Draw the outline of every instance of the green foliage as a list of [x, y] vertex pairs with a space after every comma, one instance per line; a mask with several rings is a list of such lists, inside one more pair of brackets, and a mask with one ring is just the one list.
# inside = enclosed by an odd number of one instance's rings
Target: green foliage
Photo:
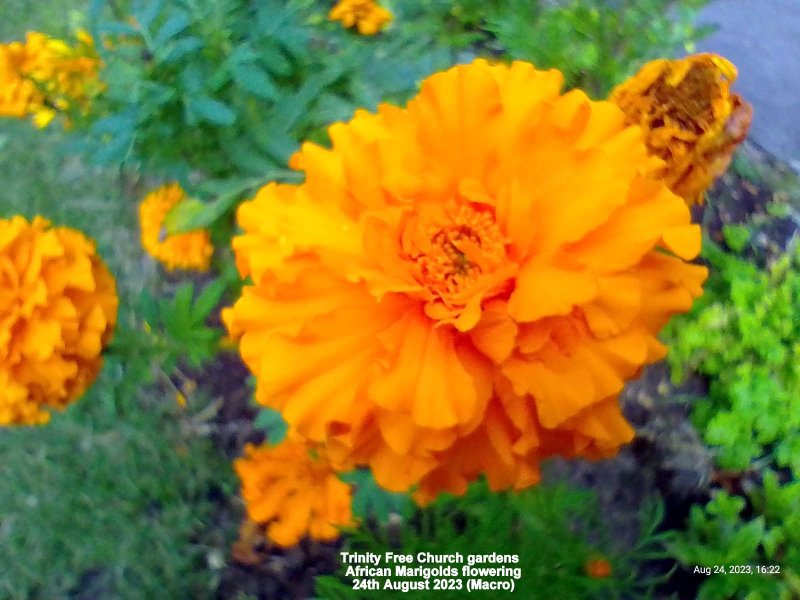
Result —
[[338, 24], [327, 24], [319, 6], [302, 0], [248, 2], [241, 0], [214, 2], [179, 0], [172, 2], [132, 2], [131, 19], [108, 19], [100, 4], [90, 13], [93, 34], [102, 41], [101, 52], [105, 65], [102, 77], [108, 88], [95, 107], [98, 118], [90, 127], [94, 158], [101, 164], [131, 163], [188, 182], [189, 173], [198, 171], [209, 177], [253, 176], [266, 177], [285, 166], [301, 140], [324, 138], [324, 127], [333, 121], [349, 118], [357, 107], [375, 108], [379, 101], [409, 95], [420, 78], [443, 64], [440, 53], [428, 53], [404, 36], [387, 36], [366, 40], [345, 32]]
[[[747, 499], [720, 490], [705, 507], [694, 506], [691, 511], [687, 530], [676, 535], [669, 548], [679, 561], [690, 568], [696, 565], [725, 567], [723, 571], [712, 572], [703, 583], [699, 598], [711, 600], [734, 598], [744, 598], [748, 600], [791, 599], [800, 590], [796, 586], [800, 569], [800, 483], [780, 483], [779, 477], [774, 471], [766, 470], [763, 477], [763, 487], [756, 487], [749, 494]], [[748, 501], [758, 516], [747, 518], [746, 513]], [[760, 572], [758, 567], [765, 567], [767, 572]]]
[[510, 0], [503, 3], [487, 20], [486, 29], [494, 35], [504, 54], [510, 58], [528, 60], [540, 67], [557, 68], [564, 73], [568, 87], [579, 87], [595, 97], [604, 97], [613, 86], [632, 74], [647, 60], [671, 56], [680, 46], [690, 51], [694, 42], [705, 34], [706, 30], [693, 27], [693, 23], [700, 8], [706, 4], [708, 0], [560, 0], [553, 2], [522, 0]]
[[707, 240], [704, 251], [712, 266], [712, 275], [706, 287], [707, 291], [687, 318], [674, 321], [667, 335], [671, 339], [669, 360], [676, 378], [681, 379], [687, 368], [710, 378], [709, 398], [694, 409], [695, 422], [709, 443], [718, 447], [718, 461], [722, 468], [744, 470], [756, 459], [766, 455], [782, 467], [790, 467], [796, 475], [800, 472], [800, 445], [796, 440], [800, 434], [800, 341], [800, 253], [786, 254], [765, 271], [733, 255], [726, 254]]
[[354, 489], [352, 507], [354, 516], [362, 520], [375, 519], [380, 523], [384, 523], [393, 515], [408, 516], [411, 512], [413, 505], [408, 494], [389, 492], [378, 485], [369, 469], [359, 469], [340, 477], [343, 481], [352, 484]]
[[[666, 335], [671, 340], [669, 359], [674, 375], [681, 379], [688, 368], [709, 377], [709, 397], [695, 405], [692, 416], [707, 442], [716, 447], [718, 464], [744, 481], [742, 496], [719, 491], [706, 507], [693, 506], [686, 532], [676, 534], [671, 550], [684, 565], [749, 565], [754, 571], [757, 565], [770, 565], [781, 570], [773, 574], [712, 574], [702, 585], [700, 599], [746, 598], [750, 600], [797, 597], [800, 568], [800, 482], [800, 364], [800, 252], [795, 250], [782, 256], [764, 271], [706, 241], [704, 252], [712, 267], [706, 293], [687, 317], [673, 321]], [[729, 246], [743, 250], [749, 237], [748, 228], [730, 227], [724, 233]], [[759, 473], [764, 466], [768, 467], [759, 481]]]
[[[483, 481], [473, 485], [463, 498], [442, 497], [430, 506], [402, 519], [395, 517], [387, 526], [363, 527], [350, 533], [343, 549], [347, 551], [379, 553], [382, 557], [387, 550], [415, 555], [419, 552], [438, 554], [517, 554], [520, 562], [511, 566], [521, 568], [522, 577], [516, 581], [515, 597], [589, 599], [612, 598], [647, 598], [655, 581], [635, 580], [637, 567], [642, 559], [660, 557], [661, 537], [653, 532], [662, 518], [660, 505], [649, 506], [643, 511], [641, 539], [634, 547], [622, 552], [611, 543], [613, 533], [608, 530], [592, 493], [561, 486], [539, 486], [521, 493], [492, 493]], [[343, 569], [339, 575], [317, 578], [317, 595], [328, 600], [395, 598], [397, 592], [352, 590], [352, 577], [346, 577]], [[613, 569], [611, 577], [596, 579], [588, 576], [585, 571], [586, 562], [599, 557], [609, 560]], [[464, 598], [465, 588], [459, 591], [434, 590], [413, 592], [414, 598]], [[488, 597], [478, 592], [476, 597]]]
[[735, 253], [741, 253], [746, 247], [751, 237], [751, 232], [747, 226], [740, 224], [724, 224], [722, 230], [723, 236], [728, 247]]
[[110, 363], [127, 375], [123, 378], [137, 385], [154, 381], [157, 370], [169, 375], [178, 364], [179, 360], [185, 360], [189, 366], [197, 370], [216, 356], [221, 332], [217, 327], [209, 327], [206, 323], [211, 313], [218, 305], [225, 290], [225, 281], [215, 280], [210, 283], [195, 297], [193, 282], [185, 282], [177, 288], [172, 298], [156, 298], [147, 290], [142, 291], [135, 314], [129, 315], [131, 321], [120, 326], [112, 342]]
[[266, 440], [271, 445], [276, 445], [283, 441], [288, 430], [288, 425], [279, 411], [269, 408], [265, 408], [261, 407], [253, 423], [254, 427], [262, 431], [266, 434]]

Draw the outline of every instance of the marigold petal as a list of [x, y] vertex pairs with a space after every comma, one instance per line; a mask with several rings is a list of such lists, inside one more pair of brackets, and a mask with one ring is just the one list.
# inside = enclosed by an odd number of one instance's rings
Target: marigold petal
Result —
[[520, 272], [515, 289], [508, 301], [509, 314], [516, 322], [530, 322], [547, 316], [568, 314], [574, 306], [588, 302], [597, 296], [598, 290], [596, 277], [592, 272], [584, 270], [579, 271], [562, 269], [555, 266], [530, 263]]

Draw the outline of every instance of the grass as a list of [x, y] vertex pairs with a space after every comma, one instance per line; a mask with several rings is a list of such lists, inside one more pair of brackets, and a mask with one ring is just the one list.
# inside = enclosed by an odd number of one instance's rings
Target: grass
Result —
[[[181, 426], [184, 416], [171, 397], [163, 398], [156, 389], [142, 392], [138, 398], [118, 398], [119, 390], [131, 375], [125, 368], [125, 357], [119, 357], [114, 368], [106, 368], [91, 391], [65, 413], [54, 415], [50, 425], [38, 428], [11, 428], [0, 431], [0, 598], [12, 600], [195, 598], [211, 597], [228, 548], [230, 533], [215, 527], [216, 499], [233, 491], [233, 477], [230, 466], [206, 439]], [[116, 276], [124, 310], [130, 312], [130, 301], [152, 278], [154, 270], [139, 248], [134, 198], [127, 196], [116, 174], [97, 170], [62, 151], [66, 135], [56, 130], [39, 131], [27, 122], [0, 119], [0, 216], [41, 214], [56, 223], [79, 228], [97, 241], [98, 249]], [[84, 4], [73, 0], [5, 0], [0, 6], [0, 40], [21, 38], [27, 28], [63, 35]]]
[[65, 35], [81, 21], [83, 11], [88, 4], [88, 0], [39, 0], [35, 2], [28, 0], [4, 0], [0, 6], [0, 40], [4, 41], [22, 38], [27, 30], [39, 30], [56, 36]]
[[3, 485], [0, 489], [0, 597], [8, 600], [79, 598], [210, 598], [229, 542], [222, 533], [213, 534], [215, 497], [232, 491], [219, 486], [218, 479], [229, 488], [228, 466], [203, 439], [184, 437], [177, 423], [166, 420], [166, 411], [136, 411], [118, 419], [100, 398], [108, 385], [102, 380], [92, 393], [45, 428], [8, 430], [0, 434]]

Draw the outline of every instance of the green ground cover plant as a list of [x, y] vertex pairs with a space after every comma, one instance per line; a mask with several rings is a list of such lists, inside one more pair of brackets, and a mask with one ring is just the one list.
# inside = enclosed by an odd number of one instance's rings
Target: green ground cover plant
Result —
[[[727, 570], [714, 572], [701, 586], [701, 599], [746, 598], [750, 600], [794, 597], [800, 590], [800, 558], [797, 533], [800, 520], [800, 404], [800, 319], [800, 255], [795, 241], [765, 269], [707, 242], [704, 251], [713, 271], [705, 295], [689, 315], [674, 322], [670, 329], [670, 362], [676, 379], [693, 370], [709, 379], [708, 397], [696, 399], [691, 413], [696, 426], [715, 452], [721, 486], [707, 505], [693, 507], [686, 532], [678, 533], [671, 550], [684, 566], [719, 565]], [[726, 228], [727, 246], [742, 252], [748, 247], [749, 232], [746, 226]]]

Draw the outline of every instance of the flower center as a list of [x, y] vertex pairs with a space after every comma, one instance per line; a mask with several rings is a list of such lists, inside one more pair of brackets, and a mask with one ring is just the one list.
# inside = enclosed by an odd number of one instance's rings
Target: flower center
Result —
[[689, 70], [680, 83], [674, 86], [670, 85], [663, 79], [656, 85], [653, 94], [660, 109], [656, 110], [654, 117], [658, 119], [668, 116], [672, 122], [678, 125], [685, 131], [701, 136], [714, 122], [713, 98], [719, 96], [719, 84], [716, 79], [715, 73], [711, 68], [695, 65]]
[[422, 216], [411, 219], [404, 233], [403, 245], [405, 256], [415, 263], [417, 280], [429, 291], [449, 304], [463, 304], [466, 300], [465, 296], [483, 276], [492, 272], [503, 262], [506, 256], [503, 238], [492, 214], [485, 210], [476, 210], [470, 206], [462, 205], [456, 211], [433, 218]]

